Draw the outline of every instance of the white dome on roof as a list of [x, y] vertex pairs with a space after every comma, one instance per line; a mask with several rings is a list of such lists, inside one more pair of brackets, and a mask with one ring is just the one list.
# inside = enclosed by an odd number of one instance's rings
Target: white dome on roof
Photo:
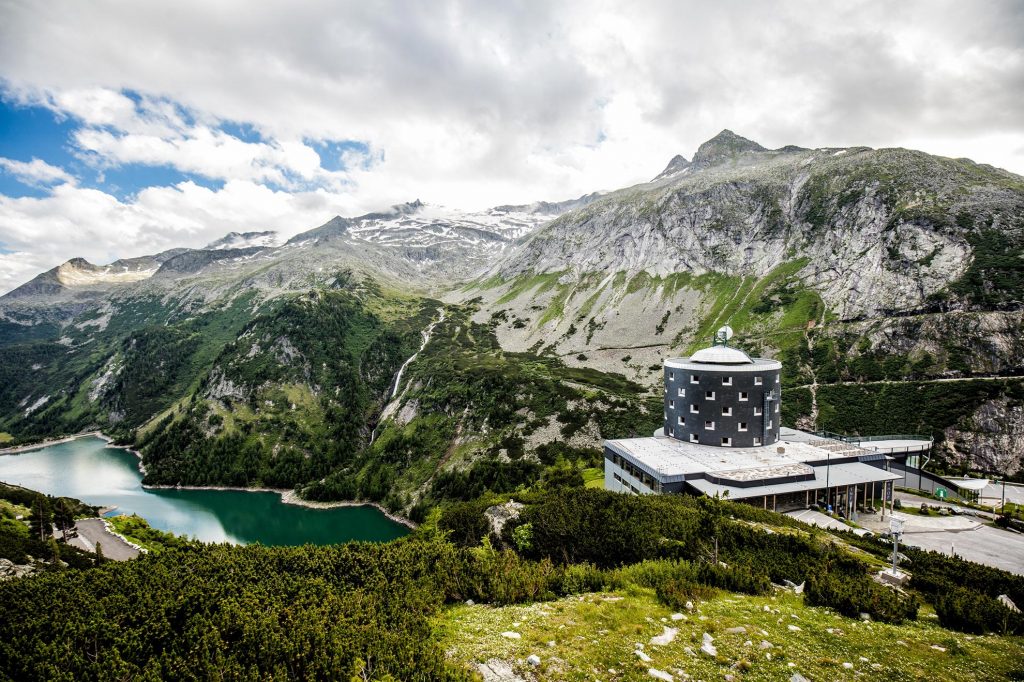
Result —
[[738, 349], [725, 346], [712, 346], [698, 351], [691, 356], [689, 360], [691, 362], [706, 364], [723, 364], [728, 365], [753, 364], [753, 360], [744, 352]]

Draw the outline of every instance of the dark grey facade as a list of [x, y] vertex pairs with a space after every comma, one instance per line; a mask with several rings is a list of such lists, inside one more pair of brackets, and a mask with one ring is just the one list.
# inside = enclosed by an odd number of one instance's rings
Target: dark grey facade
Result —
[[[668, 360], [664, 368], [665, 398], [664, 435], [683, 441], [723, 447], [754, 447], [775, 444], [779, 439], [780, 420], [781, 366], [777, 361], [747, 358], [745, 363], [724, 364], [696, 361], [692, 359]], [[744, 356], [740, 351], [725, 349]]]

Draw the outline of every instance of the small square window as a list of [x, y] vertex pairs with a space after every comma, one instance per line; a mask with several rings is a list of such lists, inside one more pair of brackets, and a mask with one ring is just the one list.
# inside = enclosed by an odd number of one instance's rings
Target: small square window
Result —
[[722, 381], [722, 385], [727, 386], [732, 386], [733, 382], [733, 380], [731, 376], [729, 377], [723, 377]]
[[699, 438], [697, 434], [691, 433], [690, 436], [690, 442], [693, 443], [699, 443]]
[[747, 401], [748, 399], [748, 392], [744, 391], [740, 391], [742, 392], [739, 392], [739, 398], [737, 398], [741, 401]]
[[693, 384], [698, 384], [699, 382], [699, 376], [697, 375], [691, 375], [690, 379], [690, 383]]
[[776, 403], [775, 406], [775, 412], [778, 413], [780, 412], [780, 403]]
[[678, 397], [685, 397], [687, 391], [683, 388], [679, 388], [678, 391]]
[[691, 404], [690, 407], [690, 412], [691, 414], [695, 414], [699, 413], [699, 409], [697, 405], [695, 404]]
[[672, 381], [674, 380], [674, 372], [670, 371], [669, 374], [669, 380]]
[[772, 420], [769, 420], [767, 426], [768, 429], [770, 429], [773, 427], [773, 423]]
[[760, 407], [755, 407], [754, 410], [754, 415], [757, 416], [762, 415], [762, 408]]
[[727, 437], [723, 437], [721, 441], [722, 446], [731, 446], [731, 438]]
[[775, 379], [775, 383], [777, 384], [780, 383], [780, 375], [776, 375]]
[[748, 430], [746, 422], [740, 422], [738, 426], [738, 431], [742, 432], [746, 432]]
[[756, 446], [760, 446], [761, 444], [761, 439], [756, 437], [753, 440], [753, 445]]
[[705, 421], [705, 429], [708, 430], [714, 430], [715, 428], [715, 422], [710, 420], [706, 420], [708, 421]]
[[675, 401], [672, 399], [670, 399], [669, 404], [670, 409], [674, 409], [675, 407]]
[[677, 419], [678, 424], [680, 425], [684, 425], [685, 423], [685, 418], [682, 416], [678, 416]]
[[754, 385], [762, 385], [763, 381], [763, 378], [755, 375], [754, 380]]
[[706, 391], [706, 399], [709, 400], [715, 400], [715, 392], [713, 391]]
[[730, 407], [723, 407], [722, 410], [722, 415], [725, 416], [732, 416], [732, 408]]

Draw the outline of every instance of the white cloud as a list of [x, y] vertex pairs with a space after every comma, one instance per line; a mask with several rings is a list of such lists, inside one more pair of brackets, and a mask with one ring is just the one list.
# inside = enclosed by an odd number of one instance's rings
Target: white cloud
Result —
[[[287, 187], [294, 196], [256, 200], [271, 224], [288, 221], [272, 211], [291, 202], [321, 196], [323, 212], [299, 211], [293, 230], [329, 218], [335, 205], [356, 213], [415, 198], [465, 208], [542, 199], [561, 199], [650, 179], [676, 152], [691, 155], [699, 143], [726, 127], [765, 144], [907, 146], [1024, 171], [1024, 7], [1009, 0], [986, 2], [821, 3], [660, 0], [638, 4], [613, 0], [497, 3], [399, 0], [387, 3], [183, 1], [161, 5], [54, 0], [0, 5], [0, 76], [23, 101], [42, 102], [86, 123], [74, 140], [95, 164], [169, 164], [191, 174]], [[196, 230], [218, 231], [212, 207], [233, 208], [238, 191], [224, 188], [224, 196], [165, 187], [159, 199]], [[307, 140], [361, 140], [370, 146], [368, 165], [357, 155], [347, 172], [324, 172]], [[118, 203], [122, 220], [149, 220], [140, 236], [164, 244], [181, 237], [182, 219], [152, 220], [152, 207]], [[67, 221], [102, 235], [115, 230], [72, 214], [44, 213], [71, 209], [56, 198], [33, 209], [35, 231], [58, 238], [47, 225]], [[250, 122], [262, 136], [258, 142], [235, 139], [217, 128], [222, 121]]]
[[228, 181], [220, 190], [212, 190], [187, 181], [172, 187], [155, 187], [144, 190], [130, 201], [123, 202], [101, 191], [66, 184], [55, 187], [50, 196], [13, 198], [0, 196], [0, 221], [3, 246], [9, 253], [0, 252], [0, 291], [6, 291], [74, 256], [84, 257], [91, 262], [101, 264], [120, 258], [151, 254], [175, 247], [200, 247], [232, 231], [276, 230], [287, 237], [320, 224], [328, 217], [350, 212], [353, 206], [346, 196], [323, 191], [299, 192], [276, 191], [249, 181]]
[[74, 183], [74, 178], [61, 168], [57, 167], [35, 158], [28, 162], [21, 161], [0, 157], [0, 168], [14, 176], [21, 182], [32, 187], [42, 187], [62, 183]]

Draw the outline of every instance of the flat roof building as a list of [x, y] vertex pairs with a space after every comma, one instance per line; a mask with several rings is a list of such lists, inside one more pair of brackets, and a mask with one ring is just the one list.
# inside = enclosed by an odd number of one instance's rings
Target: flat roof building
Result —
[[[726, 345], [728, 334], [721, 330], [715, 345], [687, 357], [664, 360], [664, 425], [652, 437], [609, 440], [604, 443], [605, 489], [634, 494], [681, 493], [700, 494], [747, 501], [780, 511], [806, 507], [815, 503], [829, 504], [849, 517], [854, 514], [859, 501], [885, 499], [886, 487], [903, 476], [887, 471], [887, 454], [870, 446], [781, 426], [781, 362], [772, 359], [752, 358], [740, 350]], [[909, 443], [919, 453], [931, 447], [929, 439]]]

